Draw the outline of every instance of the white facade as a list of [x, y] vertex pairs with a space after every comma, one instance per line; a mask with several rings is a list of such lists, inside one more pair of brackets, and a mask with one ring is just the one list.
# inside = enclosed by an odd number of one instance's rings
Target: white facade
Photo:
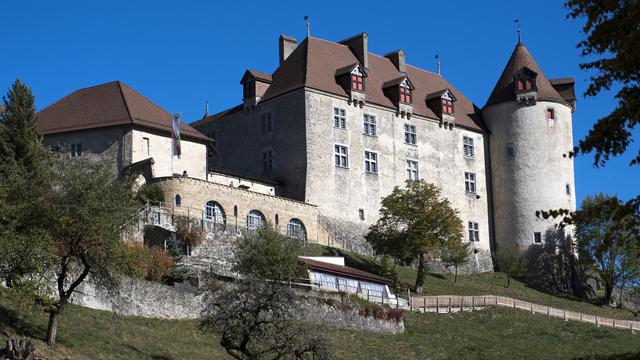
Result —
[[173, 156], [173, 141], [170, 135], [166, 134], [161, 135], [147, 131], [136, 129], [132, 129], [132, 138], [131, 157], [133, 163], [149, 158], [153, 158], [154, 162], [153, 167], [153, 177], [163, 177], [175, 175], [183, 175], [186, 170], [187, 176], [199, 179], [206, 179], [207, 169], [207, 150], [205, 144], [195, 142], [183, 139], [181, 141], [181, 148], [182, 154], [179, 156]]

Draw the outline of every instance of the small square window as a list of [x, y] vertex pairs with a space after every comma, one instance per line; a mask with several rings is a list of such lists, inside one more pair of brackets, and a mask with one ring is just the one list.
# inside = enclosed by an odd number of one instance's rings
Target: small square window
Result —
[[363, 131], [364, 135], [372, 136], [376, 136], [377, 134], [377, 124], [376, 117], [372, 115], [368, 115], [366, 114], [364, 115], [363, 126]]
[[417, 140], [416, 127], [415, 125], [404, 124], [405, 132], [405, 142], [406, 144], [415, 145], [417, 144]]
[[365, 220], [365, 218], [364, 209], [360, 209], [358, 210], [359, 214], [359, 219], [363, 221]]
[[334, 128], [342, 129], [346, 129], [346, 110], [341, 108], [334, 107], [334, 114], [333, 118], [334, 124]]
[[334, 148], [334, 162], [335, 166], [344, 168], [348, 167], [348, 148], [345, 146], [339, 145], [335, 145]]
[[542, 236], [541, 232], [534, 232], [534, 244], [542, 244]]
[[465, 157], [473, 158], [475, 155], [474, 143], [474, 139], [470, 137], [464, 136], [463, 139], [463, 152]]

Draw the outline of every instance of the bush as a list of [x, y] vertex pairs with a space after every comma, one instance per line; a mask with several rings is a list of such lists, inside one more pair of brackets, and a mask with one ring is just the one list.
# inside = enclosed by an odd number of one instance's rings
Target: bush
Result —
[[158, 246], [148, 247], [140, 243], [137, 243], [129, 246], [130, 264], [130, 269], [129, 274], [135, 277], [158, 282], [162, 281], [166, 278], [174, 264], [173, 258], [168, 253]]
[[141, 186], [136, 195], [136, 199], [143, 204], [146, 204], [148, 201], [153, 202], [164, 202], [165, 200], [164, 192], [162, 190], [157, 184], [146, 184]]
[[363, 317], [373, 317], [374, 319], [400, 322], [403, 318], [404, 310], [400, 309], [385, 308], [383, 306], [371, 303], [367, 303], [361, 307], [359, 311], [359, 315]]
[[193, 220], [183, 216], [179, 216], [175, 218], [176, 232], [176, 236], [180, 243], [184, 246], [192, 249], [192, 248], [201, 244], [204, 240], [205, 236], [203, 231], [201, 227], [198, 223]]

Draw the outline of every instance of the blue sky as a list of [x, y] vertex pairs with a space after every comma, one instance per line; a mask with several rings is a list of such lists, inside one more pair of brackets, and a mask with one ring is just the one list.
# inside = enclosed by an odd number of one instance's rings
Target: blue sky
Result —
[[[575, 77], [578, 98], [577, 111], [574, 115], [574, 142], [583, 137], [598, 118], [607, 114], [615, 105], [612, 93], [604, 93], [596, 98], [582, 98], [588, 82], [588, 74], [579, 69], [578, 64], [584, 61], [575, 45], [581, 40], [581, 21], [568, 20], [561, 1], [419, 1], [346, 3], [342, 1], [239, 1], [232, 2], [186, 1], [44, 1], [22, 0], [5, 2], [2, 6], [2, 52], [0, 56], [0, 92], [4, 93], [15, 79], [19, 78], [31, 86], [37, 98], [37, 107], [41, 109], [76, 89], [115, 80], [122, 80], [171, 112], [182, 112], [184, 121], [191, 122], [202, 116], [205, 101], [209, 101], [211, 113], [239, 104], [243, 92], [238, 82], [247, 68], [271, 73], [278, 63], [277, 37], [283, 33], [302, 40], [306, 35], [303, 16], [310, 15], [312, 36], [337, 41], [363, 31], [369, 33], [369, 51], [380, 54], [400, 48], [405, 50], [408, 64], [435, 71], [434, 54], [440, 54], [443, 75], [480, 107], [484, 105], [516, 43], [515, 18], [522, 20], [523, 41], [549, 78]], [[586, 195], [601, 192], [618, 195], [625, 200], [636, 195], [640, 167], [628, 167], [630, 155], [610, 161], [604, 168], [594, 169], [592, 155], [576, 158], [576, 191], [579, 202]], [[636, 143], [631, 151], [638, 152]]]

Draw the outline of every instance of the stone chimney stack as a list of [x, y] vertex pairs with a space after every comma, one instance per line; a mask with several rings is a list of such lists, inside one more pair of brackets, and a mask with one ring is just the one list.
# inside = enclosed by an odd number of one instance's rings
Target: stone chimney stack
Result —
[[293, 52], [297, 46], [297, 40], [293, 37], [285, 35], [280, 35], [279, 40], [279, 63], [282, 64], [289, 56]]
[[396, 50], [385, 55], [386, 59], [387, 58], [395, 65], [399, 72], [406, 73], [405, 60], [405, 55], [403, 50]]
[[360, 63], [364, 68], [368, 68], [368, 36], [366, 32], [364, 32], [344, 40], [340, 42], [340, 43], [348, 46], [352, 52], [356, 57]]

